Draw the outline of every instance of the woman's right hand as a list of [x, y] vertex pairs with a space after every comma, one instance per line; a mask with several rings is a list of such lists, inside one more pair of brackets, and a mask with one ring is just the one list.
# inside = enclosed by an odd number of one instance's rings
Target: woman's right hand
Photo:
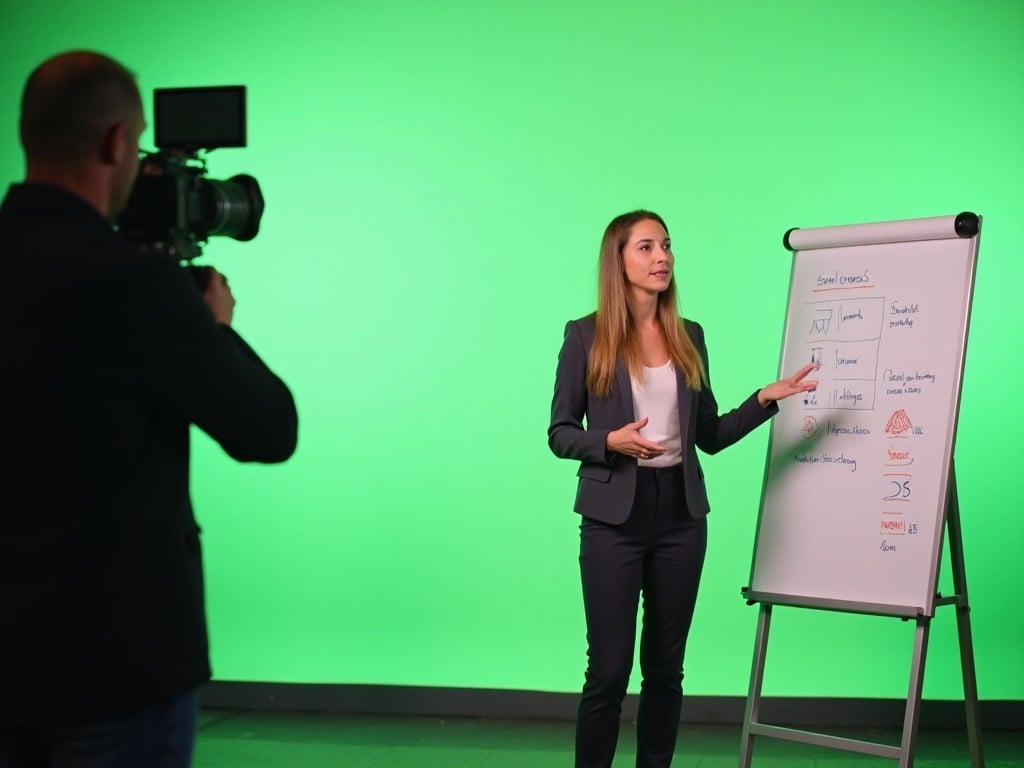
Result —
[[609, 433], [606, 439], [606, 445], [608, 449], [637, 459], [649, 459], [667, 452], [665, 447], [650, 441], [640, 435], [640, 431], [648, 422], [648, 417], [644, 418], [638, 421], [627, 424], [623, 427]]

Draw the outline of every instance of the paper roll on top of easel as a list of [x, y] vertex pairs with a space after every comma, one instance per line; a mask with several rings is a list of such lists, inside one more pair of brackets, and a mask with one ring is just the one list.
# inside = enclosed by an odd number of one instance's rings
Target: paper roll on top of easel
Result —
[[784, 246], [790, 250], [797, 251], [888, 243], [939, 240], [974, 236], [978, 231], [978, 217], [969, 211], [954, 215], [885, 222], [812, 228], [794, 228], [786, 232], [783, 239]]

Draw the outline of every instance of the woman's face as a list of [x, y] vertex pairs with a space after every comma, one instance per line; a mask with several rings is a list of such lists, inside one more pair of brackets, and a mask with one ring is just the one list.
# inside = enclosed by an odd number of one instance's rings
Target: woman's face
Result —
[[636, 223], [631, 230], [626, 244], [623, 249], [623, 262], [627, 283], [632, 289], [652, 294], [661, 293], [670, 285], [674, 261], [669, 235], [660, 223], [651, 219], [645, 219]]

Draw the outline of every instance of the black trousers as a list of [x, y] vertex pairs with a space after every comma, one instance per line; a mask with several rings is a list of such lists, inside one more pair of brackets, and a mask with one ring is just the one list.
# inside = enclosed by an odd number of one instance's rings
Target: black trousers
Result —
[[627, 522], [616, 526], [585, 518], [581, 525], [580, 563], [587, 630], [588, 666], [577, 718], [575, 768], [610, 768], [617, 743], [621, 712], [634, 657], [638, 604], [643, 597], [640, 649], [641, 684], [637, 725], [637, 768], [663, 768], [670, 765], [679, 728], [681, 705], [683, 655], [695, 604], [706, 549], [707, 533], [706, 520], [688, 517], [680, 467], [663, 469], [639, 468], [633, 508]]

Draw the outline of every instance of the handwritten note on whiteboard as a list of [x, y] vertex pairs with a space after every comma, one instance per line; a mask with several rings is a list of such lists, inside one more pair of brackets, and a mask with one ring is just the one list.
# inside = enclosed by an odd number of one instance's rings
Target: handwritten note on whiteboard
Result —
[[[858, 242], [857, 226], [801, 231], [805, 243], [795, 250], [780, 371], [791, 372], [811, 360], [819, 366], [817, 391], [783, 401], [772, 425], [748, 596], [764, 601], [898, 615], [932, 614], [937, 570], [941, 549], [978, 239], [954, 233], [953, 216], [933, 219], [870, 225], [869, 242]], [[816, 232], [831, 236], [840, 228], [849, 244], [821, 246], [813, 241]], [[926, 229], [925, 239], [906, 240], [907, 230], [917, 236]]]

